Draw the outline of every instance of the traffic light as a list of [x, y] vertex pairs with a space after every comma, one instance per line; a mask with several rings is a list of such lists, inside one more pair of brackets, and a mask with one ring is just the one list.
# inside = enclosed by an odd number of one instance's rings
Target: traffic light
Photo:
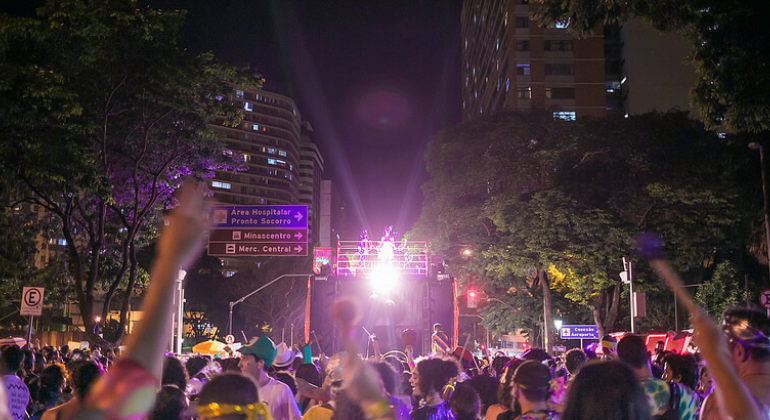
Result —
[[469, 290], [467, 293], [467, 308], [477, 308], [478, 306], [478, 294], [479, 293], [474, 290]]

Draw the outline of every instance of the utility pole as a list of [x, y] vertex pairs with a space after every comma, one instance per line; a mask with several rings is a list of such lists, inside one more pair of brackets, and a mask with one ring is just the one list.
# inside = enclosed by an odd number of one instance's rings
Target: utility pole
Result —
[[248, 298], [269, 286], [281, 279], [291, 277], [312, 277], [314, 274], [285, 274], [280, 276], [261, 286], [255, 290], [235, 301], [229, 302], [228, 334], [232, 335], [232, 326], [233, 310], [234, 306], [242, 302]]

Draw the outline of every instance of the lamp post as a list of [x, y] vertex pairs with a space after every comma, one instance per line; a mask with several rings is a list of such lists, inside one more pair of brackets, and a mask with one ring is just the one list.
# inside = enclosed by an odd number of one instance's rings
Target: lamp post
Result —
[[[770, 271], [770, 223], [768, 215], [768, 200], [765, 175], [764, 154], [764, 149], [762, 145], [752, 141], [748, 146], [751, 150], [759, 150], [761, 175], [764, 208], [765, 230], [767, 251], [768, 263], [768, 268]], [[770, 310], [768, 310], [769, 314]]]

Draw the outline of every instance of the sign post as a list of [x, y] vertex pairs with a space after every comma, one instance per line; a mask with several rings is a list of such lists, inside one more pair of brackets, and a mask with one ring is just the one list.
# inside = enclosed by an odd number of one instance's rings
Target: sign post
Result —
[[32, 326], [33, 324], [34, 316], [40, 316], [42, 312], [44, 292], [44, 288], [40, 287], [24, 287], [23, 289], [20, 315], [25, 316], [29, 316], [29, 324], [27, 336], [27, 346], [31, 347]]
[[250, 256], [308, 256], [308, 209], [306, 205], [264, 205], [262, 206], [216, 206], [211, 209], [211, 225], [208, 244], [208, 255], [223, 257]]
[[599, 339], [599, 333], [596, 325], [563, 325], [559, 331], [561, 339], [581, 339], [581, 349], [583, 346], [583, 339]]
[[760, 305], [764, 308], [770, 311], [770, 289], [766, 289], [761, 292], [759, 298]]

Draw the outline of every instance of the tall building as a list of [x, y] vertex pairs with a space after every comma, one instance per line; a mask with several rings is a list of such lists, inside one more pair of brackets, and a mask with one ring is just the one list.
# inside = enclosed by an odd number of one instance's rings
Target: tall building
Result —
[[244, 205], [286, 205], [299, 203], [299, 170], [302, 133], [301, 116], [293, 100], [283, 95], [262, 90], [250, 91], [237, 90], [237, 99], [244, 112], [244, 118], [238, 127], [229, 127], [219, 124], [213, 124], [215, 130], [225, 137], [229, 151], [240, 156], [247, 170], [238, 173], [224, 172], [217, 172], [210, 185], [216, 199], [223, 204]]
[[300, 144], [300, 156], [299, 175], [300, 179], [299, 192], [299, 203], [304, 204], [308, 206], [308, 238], [309, 244], [315, 244], [319, 242], [320, 230], [321, 181], [324, 168], [324, 161], [317, 146], [313, 141], [313, 131], [312, 127], [308, 121], [302, 121], [302, 140]]
[[567, 33], [566, 26], [554, 29], [541, 28], [528, 17], [540, 5], [526, 0], [465, 0], [461, 11], [463, 120], [468, 120], [476, 116], [505, 109], [516, 110], [528, 110], [534, 108], [550, 109], [555, 117], [570, 120], [584, 116], [606, 116], [604, 41], [602, 28], [598, 28], [588, 37], [578, 40]]

